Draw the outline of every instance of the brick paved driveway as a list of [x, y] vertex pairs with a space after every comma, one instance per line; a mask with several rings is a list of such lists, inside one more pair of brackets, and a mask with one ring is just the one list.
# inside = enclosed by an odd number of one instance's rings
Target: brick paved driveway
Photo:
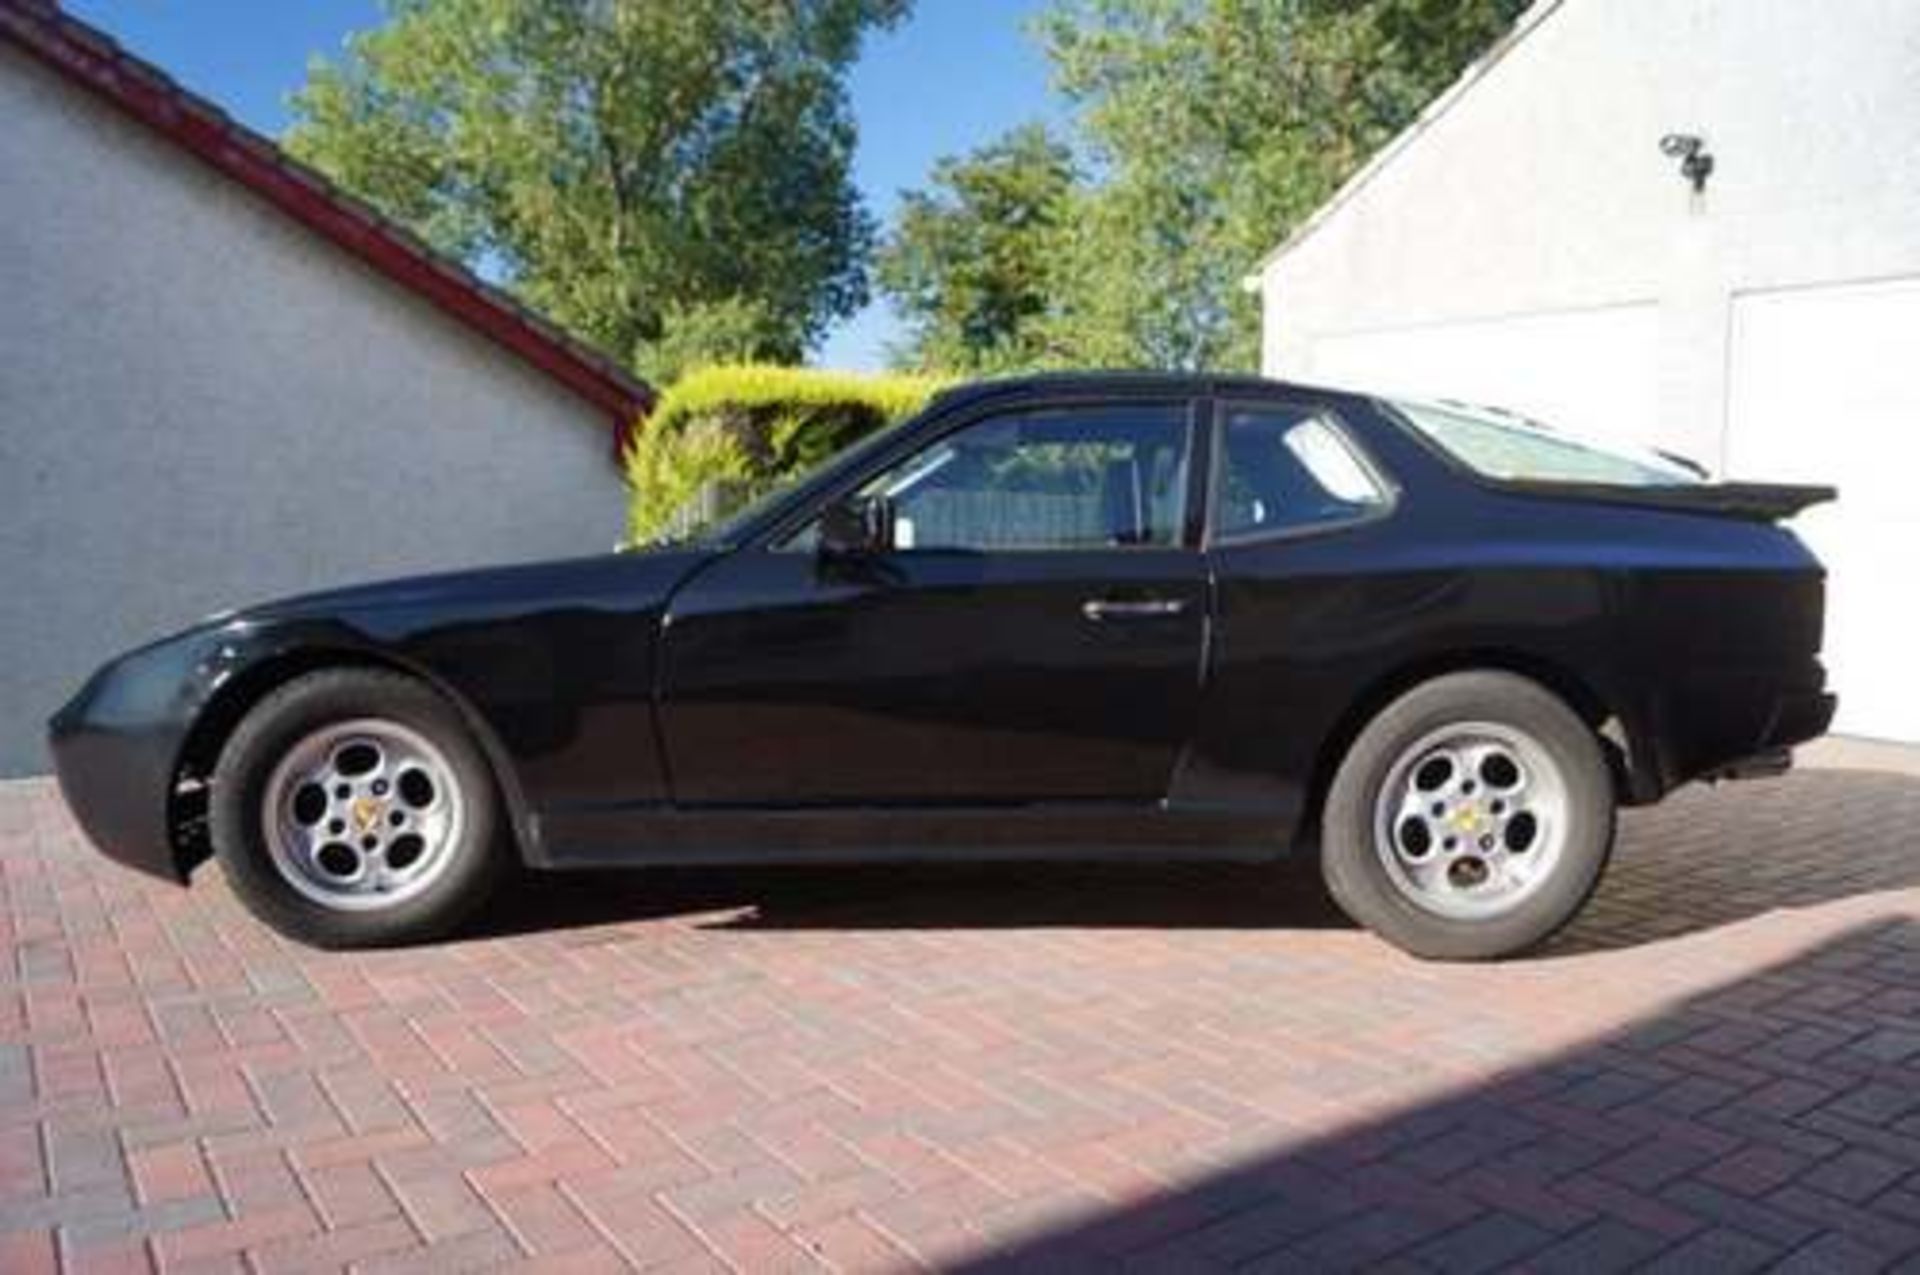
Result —
[[0, 978], [0, 1268], [459, 1269], [523, 1262], [569, 1271], [644, 1266], [756, 1269], [988, 1265], [1320, 1268], [1381, 1262], [1404, 1268], [1868, 1268], [1920, 1258], [1920, 776], [1827, 771], [1683, 796], [1626, 820], [1620, 857], [1586, 919], [1542, 958], [1488, 968], [1421, 966], [1340, 923], [1308, 878], [1243, 869], [864, 869], [575, 879], [525, 886], [484, 935], [433, 949], [331, 957], [288, 946], [248, 920], [210, 872], [191, 893], [144, 883], [87, 853], [49, 786], [0, 784], [0, 923], [12, 960]]

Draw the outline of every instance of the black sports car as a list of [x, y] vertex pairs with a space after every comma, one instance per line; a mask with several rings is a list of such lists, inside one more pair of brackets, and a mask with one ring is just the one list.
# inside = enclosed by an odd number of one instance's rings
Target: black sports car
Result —
[[1833, 713], [1820, 662], [1823, 570], [1780, 520], [1832, 490], [1708, 483], [1680, 462], [1597, 447], [1505, 414], [1228, 378], [1075, 374], [981, 384], [944, 393], [917, 419], [860, 443], [793, 487], [690, 539], [654, 550], [350, 587], [222, 615], [106, 665], [50, 724], [63, 791], [87, 832], [110, 857], [176, 880], [216, 856], [243, 901], [284, 932], [327, 946], [384, 943], [441, 933], [477, 906], [506, 869], [979, 857], [1266, 858], [1317, 849], [1330, 890], [1354, 917], [1413, 953], [1457, 959], [1523, 950], [1565, 923], [1596, 885], [1612, 844], [1616, 805], [1652, 802], [1686, 780], [1778, 769]]

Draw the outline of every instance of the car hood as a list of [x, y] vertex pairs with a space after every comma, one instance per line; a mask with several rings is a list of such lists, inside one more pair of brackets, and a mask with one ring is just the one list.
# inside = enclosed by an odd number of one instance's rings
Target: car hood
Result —
[[293, 621], [337, 621], [351, 624], [402, 612], [444, 623], [562, 609], [641, 609], [662, 599], [694, 568], [711, 555], [707, 551], [665, 550], [650, 552], [603, 554], [589, 557], [421, 575], [310, 592], [224, 613], [209, 619], [212, 625], [270, 625]]

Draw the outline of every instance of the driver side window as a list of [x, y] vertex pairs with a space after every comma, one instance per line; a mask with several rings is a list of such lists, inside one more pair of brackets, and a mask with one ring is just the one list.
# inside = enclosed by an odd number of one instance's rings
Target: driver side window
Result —
[[[1021, 551], [1170, 546], [1179, 543], [1186, 509], [1189, 430], [1186, 409], [1172, 404], [1035, 410], [989, 418], [946, 435], [861, 486], [860, 495], [886, 497], [894, 512], [894, 545], [899, 550]], [[788, 547], [807, 548], [815, 530], [810, 524]]]

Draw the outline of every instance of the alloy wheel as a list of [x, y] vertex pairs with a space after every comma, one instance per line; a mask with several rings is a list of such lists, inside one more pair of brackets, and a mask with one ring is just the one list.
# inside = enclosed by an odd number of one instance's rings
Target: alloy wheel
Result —
[[269, 776], [261, 798], [262, 830], [274, 867], [293, 888], [313, 902], [335, 909], [365, 910], [389, 907], [420, 894], [441, 876], [452, 859], [466, 819], [466, 804], [452, 767], [441, 750], [419, 732], [388, 719], [363, 718], [325, 726], [302, 737], [285, 754]]
[[1505, 915], [1534, 894], [1552, 874], [1569, 837], [1568, 784], [1559, 764], [1537, 739], [1516, 727], [1490, 722], [1468, 722], [1437, 729], [1402, 750], [1389, 769], [1375, 801], [1374, 846], [1391, 882], [1404, 898], [1426, 911], [1452, 920], [1475, 921]]

